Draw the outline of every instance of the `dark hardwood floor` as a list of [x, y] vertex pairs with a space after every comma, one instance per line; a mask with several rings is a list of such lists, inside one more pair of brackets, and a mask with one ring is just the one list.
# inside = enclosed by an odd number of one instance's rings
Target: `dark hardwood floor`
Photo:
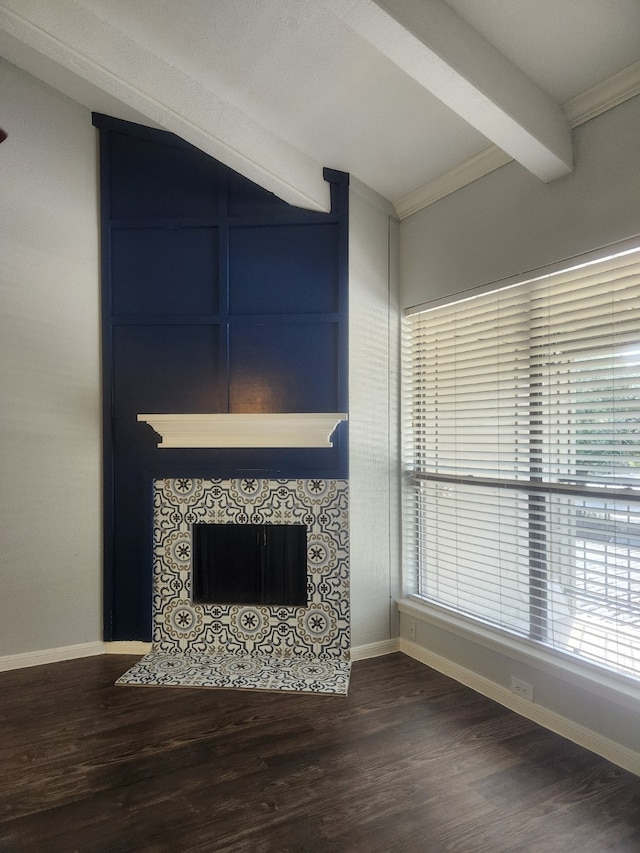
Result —
[[0, 674], [0, 852], [39, 851], [46, 853], [145, 851], [355, 852], [522, 851], [640, 851], [640, 779], [520, 717], [405, 656], [399, 654], [355, 663], [348, 698], [218, 690], [112, 686], [134, 658], [110, 656], [84, 659]]

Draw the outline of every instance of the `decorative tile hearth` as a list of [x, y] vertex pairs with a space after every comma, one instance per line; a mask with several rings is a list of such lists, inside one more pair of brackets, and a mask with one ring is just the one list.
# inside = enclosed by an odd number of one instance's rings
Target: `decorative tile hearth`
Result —
[[345, 661], [253, 655], [212, 655], [194, 652], [175, 654], [159, 652], [151, 652], [117, 681], [117, 683], [140, 686], [163, 685], [167, 686], [225, 688], [343, 694], [347, 694], [350, 674], [350, 662]]
[[[348, 538], [348, 488], [345, 480], [273, 480], [249, 478], [218, 480], [179, 478], [154, 481], [154, 552], [153, 651], [118, 680], [117, 684], [227, 687], [331, 693], [347, 693], [350, 665]], [[191, 596], [192, 525], [196, 523], [306, 524], [307, 530], [307, 607], [248, 605], [194, 604]]]

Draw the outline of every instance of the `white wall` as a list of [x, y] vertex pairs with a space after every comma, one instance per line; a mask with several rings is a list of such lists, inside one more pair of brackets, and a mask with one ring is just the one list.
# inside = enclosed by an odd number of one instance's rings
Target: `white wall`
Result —
[[[401, 226], [401, 303], [405, 307], [513, 275], [636, 235], [640, 233], [640, 97], [636, 97], [574, 131], [575, 169], [572, 174], [549, 185], [543, 185], [513, 162], [404, 221]], [[557, 670], [553, 665], [536, 663], [526, 651], [492, 643], [410, 606], [403, 612], [401, 628], [402, 648], [507, 703], [511, 674], [535, 685], [536, 705], [517, 709], [635, 771], [640, 773], [640, 729], [636, 723], [640, 689], [629, 691], [615, 683], [606, 688], [584, 674]]]
[[89, 111], [0, 59], [1, 125], [10, 136], [0, 147], [0, 512], [0, 657], [99, 641], [101, 637], [101, 562], [98, 213], [96, 136]]
[[405, 307], [540, 267], [640, 233], [640, 100], [638, 96], [573, 131], [575, 168], [571, 175], [545, 185], [514, 162], [503, 167], [403, 221], [401, 225], [401, 305]]
[[357, 647], [386, 641], [398, 635], [397, 609], [391, 604], [398, 596], [400, 587], [398, 525], [398, 322], [397, 289], [398, 225], [391, 215], [390, 206], [358, 182], [352, 181], [350, 196], [349, 370], [350, 506], [352, 646]]

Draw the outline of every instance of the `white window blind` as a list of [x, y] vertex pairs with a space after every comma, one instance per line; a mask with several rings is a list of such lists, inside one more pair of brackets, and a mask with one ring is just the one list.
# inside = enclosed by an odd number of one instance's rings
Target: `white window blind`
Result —
[[405, 398], [410, 491], [409, 518], [413, 593], [447, 608], [613, 670], [640, 678], [640, 246], [622, 252], [444, 305], [410, 312], [407, 319], [407, 380]]

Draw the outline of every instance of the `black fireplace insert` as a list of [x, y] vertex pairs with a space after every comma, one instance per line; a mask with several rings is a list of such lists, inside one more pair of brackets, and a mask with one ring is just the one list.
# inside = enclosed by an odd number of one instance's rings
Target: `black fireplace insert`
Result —
[[307, 527], [303, 524], [222, 524], [194, 523], [192, 527], [193, 560], [192, 565], [192, 600], [198, 604], [237, 604], [305, 607], [307, 603]]

